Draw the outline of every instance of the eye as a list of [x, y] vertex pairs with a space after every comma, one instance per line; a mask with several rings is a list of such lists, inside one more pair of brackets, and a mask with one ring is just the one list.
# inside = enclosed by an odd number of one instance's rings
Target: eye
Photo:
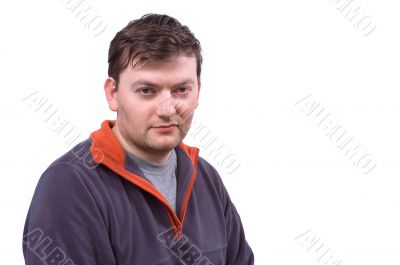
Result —
[[146, 87], [140, 89], [137, 91], [144, 95], [148, 95], [155, 92], [154, 91], [154, 90], [150, 88]]
[[179, 93], [184, 93], [189, 92], [190, 89], [186, 87], [182, 87], [178, 88], [178, 90]]

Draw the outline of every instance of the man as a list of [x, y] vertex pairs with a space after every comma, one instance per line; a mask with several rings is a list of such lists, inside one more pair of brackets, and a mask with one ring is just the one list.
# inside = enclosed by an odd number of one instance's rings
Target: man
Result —
[[118, 114], [116, 120], [107, 120], [102, 123], [101, 128], [93, 132], [88, 139], [80, 143], [50, 165], [42, 175], [35, 191], [26, 220], [23, 241], [23, 251], [26, 264], [33, 265], [45, 264], [84, 265], [211, 264], [249, 265], [254, 263], [253, 253], [246, 240], [240, 218], [216, 170], [205, 160], [199, 156], [199, 149], [185, 145], [182, 141], [188, 132], [198, 102], [202, 59], [200, 43], [186, 26], [181, 25], [177, 20], [166, 15], [149, 14], [131, 22], [115, 36], [110, 45], [108, 77], [104, 84], [105, 93], [110, 109]]

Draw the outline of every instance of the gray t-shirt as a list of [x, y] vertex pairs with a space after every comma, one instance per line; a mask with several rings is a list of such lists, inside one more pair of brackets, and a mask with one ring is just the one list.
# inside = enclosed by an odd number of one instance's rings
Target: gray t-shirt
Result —
[[176, 213], [176, 201], [177, 185], [176, 180], [177, 158], [175, 149], [173, 149], [170, 156], [168, 160], [162, 164], [154, 164], [144, 160], [138, 157], [130, 152], [126, 152], [132, 160], [133, 159], [143, 173], [145, 178], [153, 184], [157, 188], [170, 204]]

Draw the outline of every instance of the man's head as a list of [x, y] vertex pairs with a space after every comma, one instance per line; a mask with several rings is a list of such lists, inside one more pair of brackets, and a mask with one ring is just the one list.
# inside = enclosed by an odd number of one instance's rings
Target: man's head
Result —
[[151, 61], [162, 61], [182, 53], [188, 56], [194, 56], [196, 59], [196, 71], [198, 79], [200, 79], [202, 59], [200, 42], [196, 38], [187, 26], [182, 25], [179, 21], [172, 17], [166, 15], [152, 14], [145, 14], [142, 18], [132, 21], [116, 35], [110, 44], [108, 59], [108, 75], [118, 82], [120, 73], [128, 66], [142, 66]]
[[[202, 60], [200, 43], [186, 26], [181, 25], [176, 19], [165, 15], [148, 14], [137, 20], [131, 22], [115, 36], [110, 45], [108, 62], [109, 62], [108, 76], [104, 86], [107, 99], [110, 109], [117, 112], [117, 124], [113, 129], [125, 148], [146, 159], [161, 163], [172, 148], [179, 144], [186, 135], [191, 123], [194, 111], [197, 107], [200, 85], [200, 77]], [[168, 125], [177, 125], [167, 128], [159, 128]]]

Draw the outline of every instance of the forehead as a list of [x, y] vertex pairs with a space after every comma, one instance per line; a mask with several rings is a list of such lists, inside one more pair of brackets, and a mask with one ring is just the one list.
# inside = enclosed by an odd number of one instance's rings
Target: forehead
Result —
[[177, 55], [164, 60], [152, 61], [145, 62], [145, 65], [138, 65], [134, 68], [131, 67], [136, 63], [137, 60], [128, 66], [121, 74], [121, 79], [128, 79], [131, 81], [147, 79], [154, 82], [180, 81], [188, 79], [197, 80], [197, 64], [195, 56]]

